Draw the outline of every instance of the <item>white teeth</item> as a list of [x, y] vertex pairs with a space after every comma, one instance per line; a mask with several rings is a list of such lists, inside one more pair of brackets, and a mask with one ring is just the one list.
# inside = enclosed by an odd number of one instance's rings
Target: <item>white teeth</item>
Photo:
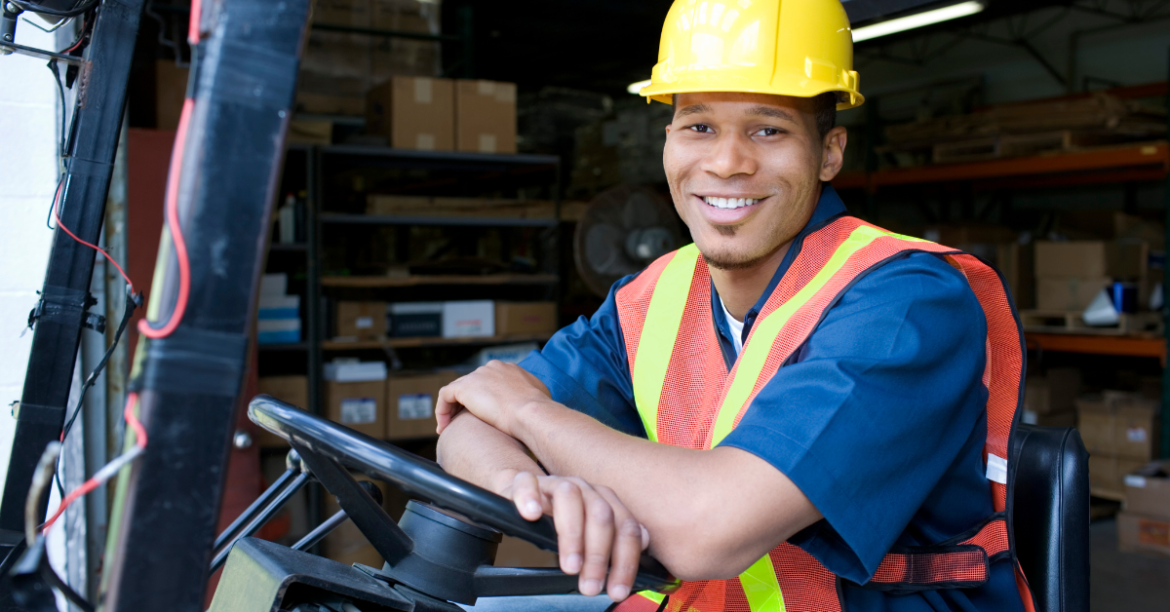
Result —
[[758, 199], [742, 198], [727, 198], [704, 196], [703, 199], [707, 204], [720, 209], [734, 209], [752, 205], [758, 202]]

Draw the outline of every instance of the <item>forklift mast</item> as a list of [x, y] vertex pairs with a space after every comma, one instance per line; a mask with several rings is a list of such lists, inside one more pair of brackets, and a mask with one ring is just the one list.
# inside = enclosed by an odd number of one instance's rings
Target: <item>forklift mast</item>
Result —
[[[148, 440], [143, 453], [118, 475], [102, 576], [102, 610], [203, 610], [216, 525], [253, 324], [257, 289], [264, 261], [303, 41], [306, 35], [310, 0], [193, 0], [191, 37], [193, 50], [185, 119], [179, 128], [167, 191], [174, 206], [161, 240], [156, 280], [146, 316], [150, 327], [141, 334], [129, 383]], [[24, 551], [25, 505], [36, 465], [48, 443], [60, 439], [80, 336], [91, 303], [87, 292], [94, 265], [94, 251], [57, 231], [36, 318], [34, 339], [0, 513], [0, 575], [6, 575]], [[101, 0], [89, 45], [83, 56], [60, 211], [62, 221], [83, 240], [98, 244], [124, 106], [131, 60], [144, 0]], [[23, 610], [7, 593], [0, 593], [0, 610]], [[10, 42], [0, 39], [0, 51], [24, 52]], [[36, 516], [44, 521], [47, 501], [41, 501]], [[36, 2], [20, 2], [34, 12]]]

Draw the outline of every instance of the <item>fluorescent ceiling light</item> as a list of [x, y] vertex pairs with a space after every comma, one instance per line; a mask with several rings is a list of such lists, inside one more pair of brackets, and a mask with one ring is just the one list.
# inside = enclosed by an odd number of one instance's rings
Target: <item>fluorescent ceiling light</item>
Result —
[[628, 93], [634, 95], [638, 95], [642, 89], [650, 85], [652, 80], [648, 79], [647, 80], [631, 83], [627, 88]]
[[979, 13], [984, 10], [985, 6], [981, 0], [971, 0], [957, 4], [893, 19], [858, 28], [851, 30], [854, 43], [900, 32]]

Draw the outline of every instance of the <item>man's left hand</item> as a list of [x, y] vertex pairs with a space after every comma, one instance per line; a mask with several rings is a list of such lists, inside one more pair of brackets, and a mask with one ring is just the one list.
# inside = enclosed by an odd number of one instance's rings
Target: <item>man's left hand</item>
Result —
[[546, 386], [537, 378], [519, 366], [498, 361], [492, 361], [468, 375], [458, 379], [440, 390], [435, 411], [438, 433], [442, 433], [460, 409], [466, 409], [483, 421], [504, 433], [515, 437], [513, 427], [517, 410], [530, 402], [547, 400], [551, 397]]

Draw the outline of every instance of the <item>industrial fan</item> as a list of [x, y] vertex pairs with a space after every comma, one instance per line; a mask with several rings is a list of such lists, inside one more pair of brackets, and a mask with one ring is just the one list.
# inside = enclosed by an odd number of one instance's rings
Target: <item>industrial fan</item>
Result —
[[589, 289], [601, 297], [606, 296], [614, 282], [625, 276], [639, 271], [657, 258], [683, 245], [685, 237], [679, 218], [668, 200], [649, 188], [623, 185], [605, 191], [590, 202], [576, 229], [574, 237], [574, 257], [578, 271]]

